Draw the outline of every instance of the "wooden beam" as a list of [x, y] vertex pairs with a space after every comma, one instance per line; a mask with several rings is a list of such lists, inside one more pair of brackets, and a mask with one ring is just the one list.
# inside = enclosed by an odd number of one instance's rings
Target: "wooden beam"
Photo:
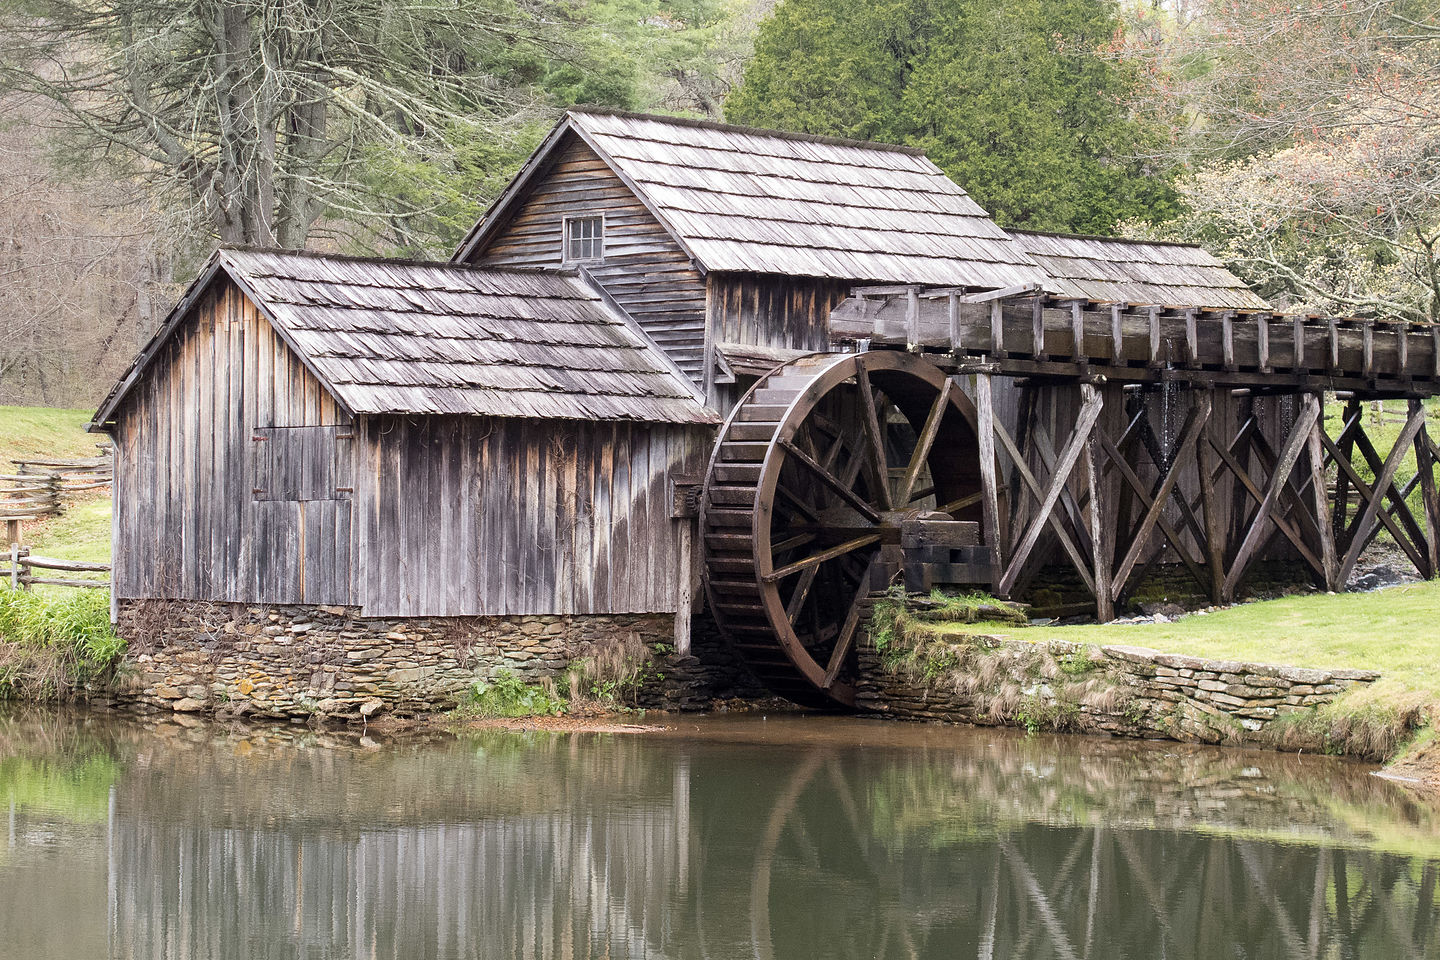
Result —
[[[1047, 524], [1053, 526], [1092, 593], [1095, 587], [1088, 569], [1089, 564], [1080, 554], [1053, 511], [1061, 492], [1076, 464], [1087, 440], [1099, 417], [1103, 402], [1098, 391], [1091, 384], [1082, 384], [1082, 405], [1075, 428], [1058, 458], [1057, 469], [1040, 499], [1040, 505], [1010, 560], [1000, 585], [1000, 592], [1003, 596], [1012, 588], [1030, 554]], [[1010, 453], [1017, 469], [1029, 475], [1018, 450], [1010, 449]], [[997, 423], [997, 435], [1004, 440], [1007, 436]]]
[[1100, 470], [1101, 445], [1097, 439], [1104, 431], [1096, 427], [1086, 441], [1084, 463], [1086, 483], [1090, 493], [1089, 504], [1092, 556], [1095, 583], [1096, 615], [1099, 622], [1109, 622], [1115, 616], [1111, 566], [1113, 558], [1110, 532], [1106, 529]]
[[989, 549], [992, 574], [992, 589], [998, 593], [999, 581], [1003, 572], [1000, 539], [998, 488], [992, 382], [989, 374], [976, 374], [975, 381], [979, 465], [982, 485], [982, 533]]
[[879, 502], [882, 510], [894, 509], [890, 487], [888, 463], [884, 440], [877, 414], [874, 394], [868, 371], [859, 369], [855, 378], [861, 394], [862, 424], [871, 453]]
[[949, 406], [952, 391], [955, 387], [954, 378], [947, 377], [927, 416], [926, 420], [917, 439], [916, 446], [906, 470], [899, 495], [895, 501], [902, 509], [908, 507], [911, 502], [915, 484], [926, 463], [946, 411]]
[[1426, 554], [1430, 569], [1429, 579], [1433, 579], [1440, 575], [1440, 498], [1437, 493], [1434, 471], [1436, 463], [1433, 453], [1433, 446], [1428, 435], [1428, 426], [1424, 424], [1425, 413], [1422, 400], [1412, 398], [1409, 402], [1409, 412], [1412, 417], [1418, 416], [1423, 421], [1414, 441], [1418, 474], [1420, 482], [1426, 539]]
[[1339, 566], [1333, 530], [1329, 522], [1329, 510], [1327, 486], [1325, 479], [1325, 460], [1323, 443], [1324, 427], [1324, 402], [1322, 395], [1315, 398], [1320, 412], [1311, 428], [1307, 443], [1312, 481], [1311, 487], [1322, 568], [1321, 574], [1326, 591], [1339, 591], [1344, 585], [1338, 581]]
[[[1147, 511], [1155, 507], [1156, 500], [1146, 491], [1143, 483], [1125, 459], [1121, 450], [1103, 435], [1103, 431], [1097, 431], [1101, 436], [1101, 441], [1114, 464], [1116, 465], [1127, 490], [1134, 496]], [[1176, 554], [1202, 588], [1210, 588], [1211, 584], [1203, 574], [1196, 563], [1184, 551], [1181, 537], [1163, 516], [1163, 502], [1155, 523], [1165, 537], [1175, 548]], [[1117, 526], [1116, 535], [1128, 534], [1132, 545], [1143, 523], [1132, 532], [1123, 530]], [[1125, 582], [1117, 582], [1113, 597], [1118, 600]], [[1172, 474], [1179, 463], [1178, 457], [1172, 461]]]
[[[1200, 493], [1203, 517], [1206, 534], [1203, 545], [1208, 571], [1211, 600], [1213, 604], [1221, 604], [1224, 574], [1223, 557], [1226, 546], [1216, 498], [1213, 478], [1215, 474], [1214, 454], [1209, 434], [1210, 426], [1207, 422], [1205, 430], [1197, 444], [1197, 464], [1200, 474]], [[1211, 393], [1213, 411], [1213, 389]]]
[[1313, 395], [1307, 395], [1301, 413], [1286, 440], [1251, 524], [1239, 548], [1223, 585], [1223, 595], [1227, 601], [1233, 599], [1235, 588], [1243, 575], [1251, 559], [1260, 546], [1276, 502], [1299, 458], [1302, 446], [1308, 441], [1310, 430], [1318, 416], [1318, 406]]
[[[1423, 408], [1417, 413], [1411, 412], [1395, 444], [1377, 475], [1377, 481], [1374, 487], [1377, 495], [1369, 501], [1354, 527], [1355, 531], [1340, 567], [1339, 579], [1342, 584], [1347, 583], [1372, 528], [1377, 521], [1377, 512], [1386, 491], [1392, 488], [1394, 479], [1409, 446], [1413, 443], [1425, 421]], [[1358, 436], [1364, 436], [1363, 429]]]
[[[1165, 506], [1180, 477], [1181, 469], [1190, 454], [1201, 431], [1208, 422], [1211, 412], [1209, 395], [1202, 393], [1196, 406], [1192, 407], [1187, 415], [1176, 454], [1171, 460], [1170, 467], [1138, 527], [1133, 541], [1115, 572], [1114, 589], [1117, 593], [1121, 590], [1144, 549], [1163, 512]], [[1181, 552], [1182, 557], [1188, 563], [1189, 559]], [[1176, 547], [1180, 553], [1180, 546], [1177, 542]]]
[[[1379, 523], [1388, 531], [1418, 570], [1424, 571], [1424, 555], [1408, 534], [1402, 530], [1392, 511], [1386, 510], [1383, 504], [1388, 495], [1379, 489], [1371, 487], [1359, 474], [1349, 459], [1343, 457], [1343, 451], [1326, 437], [1322, 436], [1321, 441], [1339, 471], [1357, 491], [1363, 503], [1368, 504], [1378, 500], [1377, 517]], [[1374, 535], [1368, 532], [1361, 538], [1358, 515], [1345, 532], [1343, 543], [1347, 552], [1359, 541], [1358, 552], [1363, 552]], [[1388, 497], [1393, 501], [1403, 503], [1408, 495], [1408, 487]]]

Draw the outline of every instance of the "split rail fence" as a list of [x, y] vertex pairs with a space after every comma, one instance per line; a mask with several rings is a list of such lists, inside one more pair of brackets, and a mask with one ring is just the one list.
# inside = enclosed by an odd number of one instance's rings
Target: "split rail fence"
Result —
[[[109, 588], [111, 564], [57, 559], [31, 555], [28, 548], [12, 542], [7, 554], [0, 554], [0, 559], [8, 560], [8, 566], [0, 568], [0, 579], [8, 583], [12, 589], [28, 590], [34, 585], [46, 585], [85, 588]], [[55, 576], [55, 572], [72, 574], [105, 573], [105, 579]]]

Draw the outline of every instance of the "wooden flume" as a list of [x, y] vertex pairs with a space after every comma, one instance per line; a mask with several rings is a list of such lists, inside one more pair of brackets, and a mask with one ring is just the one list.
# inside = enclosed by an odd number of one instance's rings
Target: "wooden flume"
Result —
[[[1072, 568], [1100, 620], [1109, 620], [1157, 563], [1175, 563], [1216, 603], [1232, 602], [1261, 557], [1287, 557], [1302, 564], [1320, 589], [1343, 590], [1365, 548], [1385, 529], [1425, 579], [1440, 575], [1440, 498], [1434, 473], [1440, 450], [1428, 429], [1423, 399], [1440, 391], [1440, 329], [1396, 321], [1276, 316], [1271, 313], [1062, 300], [1027, 286], [995, 291], [896, 286], [861, 288], [831, 315], [834, 351], [785, 362], [761, 377], [734, 409], [721, 432], [706, 479], [701, 526], [711, 609], [746, 660], [775, 692], [808, 704], [853, 703], [848, 668], [865, 599], [892, 581], [927, 590], [935, 584], [980, 584], [1003, 598], [1024, 595], [1041, 569], [1058, 562]], [[1391, 450], [1381, 451], [1366, 428], [1364, 400], [1408, 399], [1405, 421]], [[1325, 400], [1338, 391], [1346, 406], [1338, 433], [1326, 433]], [[1401, 462], [1413, 451], [1419, 470], [1399, 483]]]

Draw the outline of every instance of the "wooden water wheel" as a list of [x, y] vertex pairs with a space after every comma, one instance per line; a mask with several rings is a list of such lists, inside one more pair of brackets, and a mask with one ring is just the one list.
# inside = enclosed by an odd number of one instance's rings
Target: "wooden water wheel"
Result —
[[855, 641], [866, 598], [911, 563], [931, 562], [940, 582], [980, 582], [989, 576], [971, 564], [985, 551], [974, 547], [966, 557], [955, 553], [978, 541], [980, 488], [974, 408], [962, 391], [931, 362], [897, 350], [811, 356], [784, 363], [760, 379], [741, 400], [723, 426], [708, 468], [701, 508], [707, 596], [718, 625], [761, 680], [776, 693], [805, 705], [852, 706]]

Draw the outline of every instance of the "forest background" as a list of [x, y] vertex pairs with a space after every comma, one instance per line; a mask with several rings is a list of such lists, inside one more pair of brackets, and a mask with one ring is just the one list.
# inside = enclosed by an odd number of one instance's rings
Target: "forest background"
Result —
[[1201, 242], [1283, 309], [1440, 321], [1440, 0], [566, 0], [0, 0], [0, 404], [92, 405], [125, 368], [217, 242], [444, 259], [566, 107], [582, 105], [649, 111], [920, 146], [1006, 227]]

